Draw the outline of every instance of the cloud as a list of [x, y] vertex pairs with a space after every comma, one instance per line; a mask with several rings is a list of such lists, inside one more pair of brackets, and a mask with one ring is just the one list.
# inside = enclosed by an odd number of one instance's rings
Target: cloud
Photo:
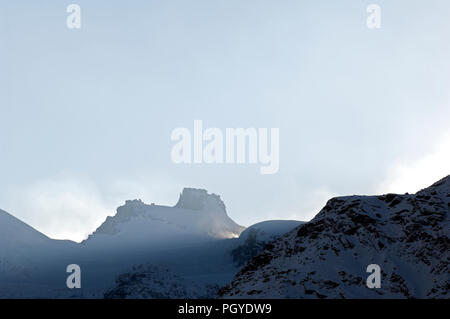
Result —
[[431, 152], [419, 158], [399, 161], [389, 170], [387, 178], [376, 186], [377, 193], [406, 193], [404, 192], [414, 193], [424, 188], [429, 186], [440, 179], [450, 174], [450, 131], [435, 144]]
[[89, 233], [96, 229], [107, 216], [114, 213], [113, 207], [104, 201], [101, 194], [95, 184], [87, 180], [45, 180], [36, 182], [24, 188], [20, 188], [10, 189], [1, 204], [6, 203], [5, 209], [16, 217], [52, 238], [57, 239], [68, 239], [80, 241], [86, 238]]

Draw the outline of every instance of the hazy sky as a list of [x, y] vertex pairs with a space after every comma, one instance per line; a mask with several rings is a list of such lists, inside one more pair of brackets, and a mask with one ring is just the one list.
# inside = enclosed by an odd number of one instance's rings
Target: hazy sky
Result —
[[[221, 195], [232, 219], [245, 226], [267, 219], [293, 219], [310, 220], [331, 196], [388, 192], [413, 192], [450, 173], [450, 4], [448, 0], [342, 1], [218, 0], [88, 1], [0, 1], [0, 207], [53, 238], [83, 239], [127, 199], [141, 198], [144, 202], [174, 205], [183, 187], [197, 187]], [[176, 165], [171, 160], [171, 131], [178, 127], [192, 128], [195, 119], [202, 120], [206, 127], [229, 128], [280, 128], [280, 168], [276, 175], [259, 175], [259, 165]], [[366, 9], [369, 3], [378, 3], [382, 10], [381, 29], [367, 29]], [[81, 29], [68, 29], [66, 8], [71, 2], [81, 5]]]

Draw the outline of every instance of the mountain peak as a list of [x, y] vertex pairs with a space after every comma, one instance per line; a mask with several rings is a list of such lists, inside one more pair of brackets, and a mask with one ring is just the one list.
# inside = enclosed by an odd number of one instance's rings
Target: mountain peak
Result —
[[202, 189], [188, 188], [184, 188], [175, 207], [180, 208], [201, 211], [206, 209], [211, 211], [216, 212], [226, 213], [226, 209], [225, 205], [221, 199], [219, 195], [213, 194], [209, 194], [206, 190]]
[[95, 238], [106, 236], [115, 236], [118, 242], [128, 243], [132, 241], [137, 245], [146, 245], [146, 247], [151, 243], [158, 246], [163, 240], [167, 243], [186, 243], [188, 238], [199, 241], [208, 238], [226, 238], [237, 237], [243, 231], [244, 227], [238, 225], [227, 215], [225, 205], [218, 195], [210, 194], [204, 189], [185, 188], [181, 193], [177, 204], [172, 207], [152, 204], [148, 205], [139, 199], [127, 200], [125, 205], [118, 207], [117, 212], [114, 216], [107, 217], [105, 221], [89, 238], [90, 243]]

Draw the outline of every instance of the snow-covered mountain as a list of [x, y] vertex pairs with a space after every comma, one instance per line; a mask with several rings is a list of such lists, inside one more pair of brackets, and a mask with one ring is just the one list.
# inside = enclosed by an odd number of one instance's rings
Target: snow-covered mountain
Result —
[[[125, 205], [118, 208], [115, 216], [107, 218], [105, 222], [86, 240], [80, 244], [80, 249], [76, 257], [83, 269], [86, 290], [93, 286], [97, 289], [110, 289], [114, 284], [118, 275], [128, 273], [133, 266], [141, 264], [152, 265], [164, 263], [170, 265], [177, 276], [187, 276], [203, 279], [206, 283], [217, 284], [224, 284], [230, 280], [237, 270], [227, 266], [224, 253], [221, 249], [226, 249], [228, 244], [222, 241], [238, 237], [244, 228], [235, 223], [227, 214], [225, 206], [219, 196], [200, 189], [185, 188], [182, 192], [176, 205], [172, 207], [152, 204], [148, 205], [139, 200], [126, 201]], [[217, 246], [216, 251], [211, 248]]]
[[[332, 198], [312, 221], [300, 226], [268, 245], [264, 251], [253, 259], [240, 271], [232, 282], [220, 290], [220, 296], [227, 298], [449, 298], [450, 282], [450, 224], [449, 220], [450, 204], [450, 175], [433, 185], [413, 195], [407, 194], [403, 195], [389, 194], [381, 196], [355, 196]], [[381, 269], [381, 288], [369, 289], [366, 285], [366, 278], [371, 274], [366, 272], [368, 264], [378, 264]]]
[[[181, 194], [177, 204], [172, 207], [146, 204], [139, 200], [132, 200], [119, 207], [115, 216], [110, 217], [85, 241], [79, 244], [73, 242], [53, 240], [49, 238], [5, 212], [0, 211], [0, 298], [29, 297], [49, 298], [62, 297], [78, 298], [91, 297], [102, 298], [107, 290], [112, 298], [117, 293], [137, 297], [162, 296], [174, 298], [179, 297], [211, 296], [211, 292], [217, 293], [218, 287], [227, 284], [244, 264], [237, 264], [233, 258], [233, 252], [248, 246], [248, 232], [240, 234], [245, 228], [235, 223], [227, 214], [225, 206], [218, 195], [208, 194], [206, 190], [185, 188]], [[298, 225], [295, 221], [263, 222], [250, 227], [251, 238], [256, 240], [257, 249], [254, 254], [259, 253], [268, 241]], [[82, 271], [82, 288], [78, 291], [66, 289], [66, 267], [70, 264], [79, 264]], [[246, 262], [254, 255], [244, 256]], [[158, 286], [163, 277], [164, 285]], [[138, 267], [133, 265], [145, 265]]]
[[[31, 297], [59, 298], [184, 298], [213, 297], [221, 285], [220, 297], [291, 298], [372, 298], [389, 297], [448, 298], [450, 246], [449, 232], [450, 188], [450, 177], [446, 177], [432, 186], [413, 195], [351, 196], [331, 199], [316, 217], [308, 223], [293, 221], [268, 221], [256, 224], [245, 230], [228, 217], [225, 206], [218, 196], [199, 189], [184, 189], [176, 206], [171, 207], [145, 204], [138, 200], [128, 201], [118, 209], [116, 215], [108, 218], [87, 240], [80, 244], [67, 241], [52, 240], [5, 212], [0, 211], [0, 298]], [[66, 286], [66, 266], [73, 263], [80, 264], [82, 271], [82, 290], [69, 290]], [[379, 264], [382, 272], [381, 288], [370, 289], [366, 287], [366, 269], [368, 264]]]
[[[145, 204], [139, 200], [127, 201], [125, 205], [118, 208], [116, 216], [110, 217], [86, 240], [80, 244], [68, 241], [53, 240], [5, 212], [0, 210], [0, 297], [30, 297], [79, 296], [85, 295], [102, 297], [105, 289], [113, 285], [116, 276], [136, 264], [167, 260], [177, 265], [177, 256], [183, 255], [187, 251], [198, 251], [199, 247], [225, 239], [238, 237], [245, 228], [235, 223], [227, 214], [225, 206], [218, 195], [208, 194], [206, 190], [185, 188], [181, 194], [178, 203], [173, 207]], [[81, 266], [83, 277], [82, 293], [67, 292], [66, 281], [67, 276], [66, 267], [70, 264], [77, 264]], [[195, 268], [197, 272], [207, 269], [208, 263], [202, 268], [186, 262], [190, 268], [178, 267], [179, 270], [189, 275]], [[218, 269], [218, 277], [211, 271], [211, 281], [225, 284]], [[231, 279], [236, 270], [232, 269], [227, 274], [227, 282]]]
[[125, 205], [118, 208], [116, 215], [107, 219], [82, 245], [89, 247], [98, 247], [103, 250], [111, 247], [116, 251], [121, 248], [130, 249], [130, 247], [148, 249], [159, 249], [166, 248], [171, 245], [187, 245], [207, 239], [237, 238], [245, 228], [235, 223], [227, 214], [225, 206], [219, 196], [214, 194], [208, 194], [206, 190], [199, 189], [185, 188], [181, 194], [178, 202], [174, 207], [162, 206], [153, 204], [148, 205], [139, 200], [126, 201]]

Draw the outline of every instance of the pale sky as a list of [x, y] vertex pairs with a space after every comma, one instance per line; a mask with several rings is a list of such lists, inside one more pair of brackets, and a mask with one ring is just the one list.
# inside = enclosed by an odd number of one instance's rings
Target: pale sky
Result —
[[[259, 0], [125, 1], [0, 1], [0, 207], [53, 238], [82, 240], [128, 199], [140, 198], [149, 203], [174, 205], [183, 187], [197, 187], [221, 195], [232, 219], [245, 226], [268, 219], [310, 220], [331, 196], [391, 192], [415, 192], [450, 173], [450, 2], [446, 0], [342, 1]], [[280, 128], [280, 169], [275, 175], [259, 175], [259, 165], [176, 165], [171, 160], [171, 131], [178, 127], [192, 128], [195, 119], [203, 120], [204, 126], [222, 128]], [[381, 29], [368, 29], [366, 7], [371, 3], [378, 3], [382, 8]], [[66, 8], [72, 2], [81, 6], [81, 29], [67, 29]]]

